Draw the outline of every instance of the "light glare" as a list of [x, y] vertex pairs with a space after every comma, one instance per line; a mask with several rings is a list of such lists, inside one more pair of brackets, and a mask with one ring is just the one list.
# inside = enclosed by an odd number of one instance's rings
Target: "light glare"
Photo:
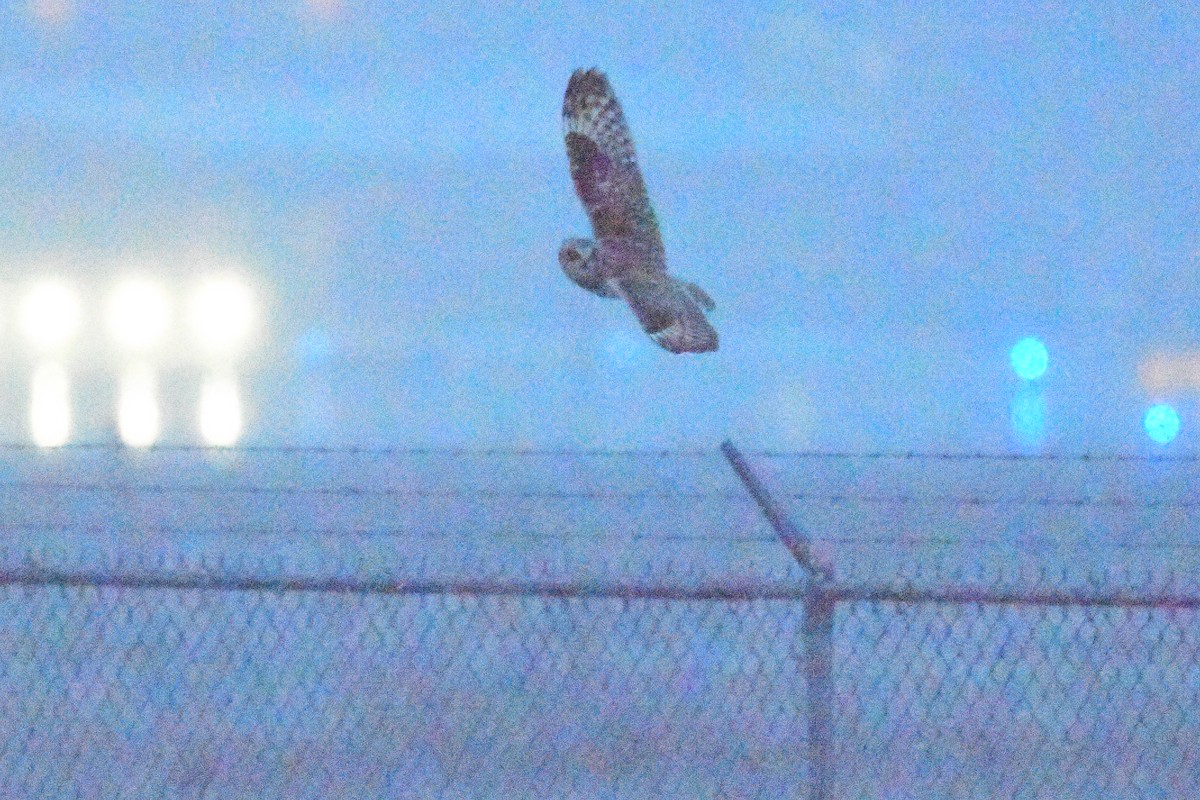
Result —
[[57, 363], [49, 362], [38, 365], [34, 373], [31, 384], [30, 424], [33, 441], [39, 447], [60, 447], [68, 442], [70, 431], [70, 405], [68, 376], [63, 366]]
[[36, 347], [46, 350], [61, 349], [73, 339], [80, 325], [80, 304], [77, 294], [66, 284], [54, 280], [35, 285], [25, 296], [20, 307], [20, 324], [25, 335]]
[[229, 447], [235, 445], [242, 433], [242, 412], [237, 383], [232, 377], [210, 376], [205, 379], [201, 389], [199, 409], [199, 424], [201, 435], [207, 445], [215, 447]]
[[118, 390], [118, 428], [121, 439], [128, 446], [138, 448], [149, 447], [157, 441], [161, 431], [161, 416], [157, 396], [157, 384], [154, 373], [147, 365], [139, 364], [128, 367], [121, 377]]
[[1159, 395], [1178, 392], [1197, 391], [1200, 387], [1200, 352], [1193, 351], [1180, 353], [1153, 353], [1138, 364], [1138, 375], [1143, 388], [1149, 395]]
[[1019, 442], [1025, 446], [1037, 447], [1044, 441], [1046, 433], [1046, 404], [1041, 392], [1034, 387], [1029, 387], [1017, 394], [1013, 399], [1010, 413], [1013, 430]]
[[68, 21], [74, 12], [74, 0], [32, 0], [30, 7], [32, 14], [41, 22], [51, 26], [60, 25]]
[[134, 351], [146, 352], [161, 342], [169, 324], [170, 312], [167, 294], [163, 288], [154, 282], [143, 280], [128, 280], [115, 288], [109, 296], [107, 307], [107, 321], [110, 335], [121, 346]]
[[253, 320], [253, 302], [248, 288], [241, 282], [231, 277], [213, 277], [198, 286], [191, 298], [188, 307], [188, 321], [197, 344], [213, 355], [228, 355], [238, 350], [245, 342], [249, 334]]

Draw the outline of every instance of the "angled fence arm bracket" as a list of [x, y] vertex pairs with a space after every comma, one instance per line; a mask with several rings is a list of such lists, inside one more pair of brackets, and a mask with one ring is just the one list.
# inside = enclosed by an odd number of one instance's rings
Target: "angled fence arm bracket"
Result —
[[827, 569], [817, 562], [813, 555], [809, 537], [794, 525], [791, 520], [770, 494], [738, 449], [729, 439], [720, 444], [722, 453], [781, 541], [810, 579], [818, 583], [824, 583], [832, 578]]

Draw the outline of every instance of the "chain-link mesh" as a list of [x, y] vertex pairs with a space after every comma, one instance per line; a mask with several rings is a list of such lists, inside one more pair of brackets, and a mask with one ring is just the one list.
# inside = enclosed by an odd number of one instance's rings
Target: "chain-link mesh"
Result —
[[988, 605], [936, 603], [849, 602], [839, 605], [835, 632], [836, 740], [837, 797], [1176, 798], [1194, 796], [1200, 784], [1200, 639], [1196, 609]]
[[[1073, 501], [1054, 514], [1054, 536], [1029, 550], [1047, 516], [1013, 500], [1014, 523], [994, 504], [916, 515], [921, 499], [902, 498], [903, 514], [889, 520], [884, 504], [804, 499], [809, 535], [835, 569], [832, 582], [811, 584], [714, 458], [692, 454], [678, 475], [669, 457], [570, 454], [479, 456], [320, 453], [244, 454], [233, 464], [192, 463], [187, 452], [148, 453], [184, 468], [177, 472], [104, 452], [0, 466], [0, 674], [0, 797], [267, 797], [761, 797], [868, 798], [1183, 798], [1200, 791], [1200, 639], [1193, 549], [1161, 549], [1147, 533], [1162, 521], [1177, 536], [1197, 512], [1180, 497], [1116, 506]], [[870, 537], [840, 538], [832, 522], [810, 529], [843, 505], [848, 526], [876, 525]], [[1106, 526], [1106, 546], [1085, 549], [1062, 534]], [[853, 483], [898, 481], [877, 464], [857, 472], [838, 462]], [[971, 542], [969, 526], [1011, 532], [1009, 539]], [[807, 624], [805, 608], [832, 608], [831, 624]]]
[[[807, 785], [801, 602], [349, 594], [10, 586], [0, 594], [0, 795], [14, 797], [198, 797], [659, 796], [664, 785], [694, 797], [772, 797], [802, 793]], [[1030, 606], [846, 601], [836, 605], [833, 641], [834, 797], [1185, 797], [1200, 786], [1200, 631], [1194, 609]]]
[[795, 795], [804, 782], [802, 713], [804, 693], [792, 649], [800, 613], [796, 603], [547, 598], [183, 591], [11, 586], [0, 594], [0, 797], [312, 797], [655, 797], [667, 789], [678, 797], [774, 797]]

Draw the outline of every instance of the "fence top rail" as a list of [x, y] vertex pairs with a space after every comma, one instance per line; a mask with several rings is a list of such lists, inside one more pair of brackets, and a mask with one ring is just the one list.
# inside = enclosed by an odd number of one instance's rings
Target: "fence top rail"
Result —
[[207, 571], [166, 572], [137, 570], [125, 571], [63, 570], [32, 567], [0, 571], [0, 586], [50, 586], [115, 588], [178, 591], [233, 591], [275, 593], [305, 593], [404, 595], [528, 596], [568, 599], [626, 599], [700, 601], [804, 600], [805, 595], [802, 587], [787, 584], [716, 582], [673, 585], [665, 582], [626, 582], [481, 579], [476, 580], [376, 578], [352, 576], [274, 576], [223, 574]]
[[1097, 589], [1040, 587], [970, 587], [966, 586], [924, 587], [885, 587], [846, 583], [833, 583], [817, 590], [833, 601], [920, 604], [1105, 607], [1156, 608], [1200, 608], [1200, 595], [1181, 592], [1138, 592], [1120, 588]]
[[713, 582], [686, 584], [659, 582], [429, 579], [417, 580], [347, 576], [272, 576], [225, 574], [208, 570], [160, 571], [138, 570], [120, 571], [69, 570], [29, 567], [0, 571], [0, 586], [120, 588], [138, 590], [387, 595], [436, 595], [512, 597], [523, 596], [565, 599], [604, 599], [739, 602], [766, 600], [802, 602], [813, 599], [836, 602], [874, 602], [878, 603], [1159, 608], [1187, 609], [1200, 608], [1200, 595], [1181, 592], [1135, 592], [1124, 589], [1103, 590], [1067, 589], [1044, 587], [886, 587], [836, 582], [806, 586], [772, 583]]

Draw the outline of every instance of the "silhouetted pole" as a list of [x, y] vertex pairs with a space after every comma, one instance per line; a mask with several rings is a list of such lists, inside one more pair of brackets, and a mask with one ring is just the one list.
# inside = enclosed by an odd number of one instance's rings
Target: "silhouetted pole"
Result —
[[832, 681], [833, 620], [836, 603], [836, 596], [827, 590], [827, 583], [831, 577], [814, 559], [809, 538], [796, 527], [775, 501], [741, 454], [731, 441], [727, 440], [721, 444], [721, 451], [782, 542], [805, 573], [806, 577], [802, 639], [803, 670], [806, 684], [808, 719], [808, 776], [810, 784], [809, 800], [829, 800], [833, 795], [833, 687]]
[[836, 599], [819, 584], [813, 583], [804, 604], [803, 636], [808, 713], [808, 737], [810, 793], [811, 800], [827, 800], [833, 797], [834, 753], [832, 660], [833, 654], [833, 624]]

